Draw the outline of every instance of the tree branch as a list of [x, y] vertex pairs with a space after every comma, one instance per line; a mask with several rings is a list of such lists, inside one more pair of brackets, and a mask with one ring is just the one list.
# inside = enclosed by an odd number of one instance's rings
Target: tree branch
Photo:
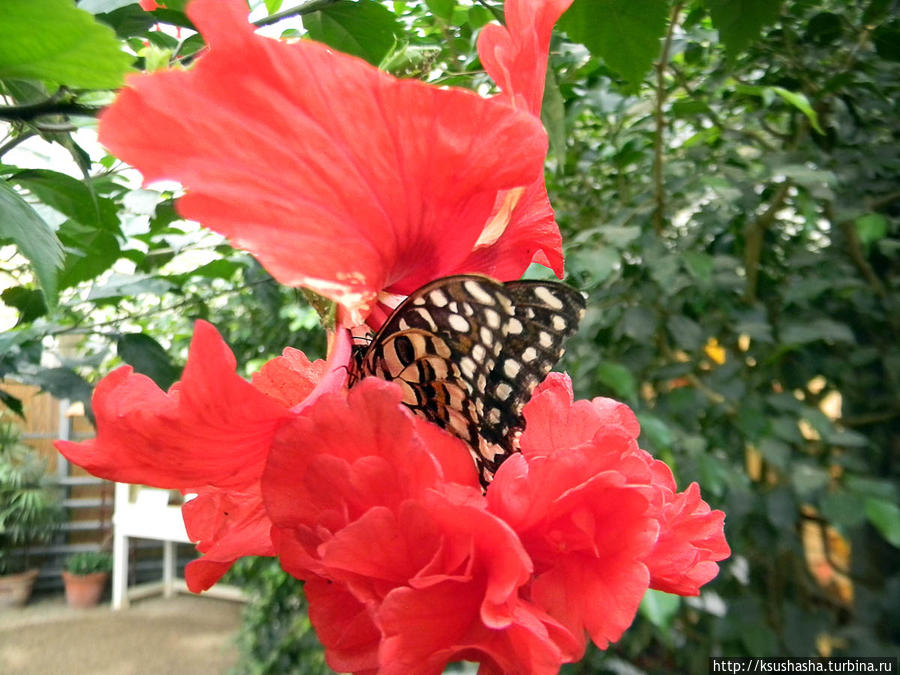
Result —
[[655, 200], [656, 207], [653, 216], [654, 230], [658, 233], [662, 232], [665, 216], [665, 194], [663, 178], [663, 144], [665, 128], [663, 109], [667, 95], [665, 84], [665, 73], [667, 66], [675, 27], [684, 3], [683, 1], [675, 4], [672, 10], [669, 24], [661, 54], [656, 66], [657, 93], [655, 108], [655, 123], [653, 177]]
[[869, 208], [874, 211], [879, 211], [893, 203], [895, 201], [900, 200], [900, 189], [877, 198], [871, 199], [868, 203]]
[[832, 203], [827, 201], [824, 205], [824, 212], [829, 221], [840, 228], [847, 242], [847, 252], [851, 260], [869, 285], [879, 297], [886, 299], [888, 295], [886, 288], [865, 257], [859, 237], [853, 221], [849, 220], [838, 221]]
[[0, 106], [0, 120], [27, 122], [39, 117], [47, 115], [72, 115], [95, 116], [104, 108], [100, 107], [88, 106], [69, 101], [61, 101], [52, 97], [44, 101], [30, 104], [7, 106]]
[[338, 3], [341, 0], [310, 0], [295, 7], [281, 11], [253, 22], [255, 26], [260, 27], [277, 23], [285, 19], [296, 16], [300, 16], [314, 12]]
[[0, 147], [0, 157], [21, 143], [36, 135], [36, 132], [32, 131], [27, 131], [12, 138], [1, 146]]
[[745, 299], [749, 302], [755, 302], [758, 279], [759, 266], [761, 255], [763, 238], [765, 233], [774, 222], [777, 211], [781, 209], [792, 184], [789, 180], [781, 184], [768, 209], [745, 227], [745, 266], [746, 276]]

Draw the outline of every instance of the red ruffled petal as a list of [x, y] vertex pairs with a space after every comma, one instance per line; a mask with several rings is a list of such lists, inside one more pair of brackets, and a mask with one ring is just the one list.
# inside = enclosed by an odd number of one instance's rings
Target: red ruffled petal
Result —
[[586, 631], [601, 649], [618, 638], [631, 622], [649, 583], [649, 575], [644, 561], [656, 542], [658, 526], [646, 497], [620, 473], [612, 471], [595, 472], [591, 467], [591, 452], [587, 449], [572, 449], [571, 453], [527, 459], [523, 456], [511, 457], [499, 469], [488, 492], [488, 502], [491, 509], [515, 528], [535, 564], [536, 576], [532, 592], [533, 599], [573, 634], [579, 637]]
[[381, 634], [373, 622], [367, 609], [341, 584], [317, 576], [306, 581], [304, 590], [309, 606], [308, 615], [319, 639], [325, 649], [326, 662], [334, 671], [342, 673], [351, 672], [357, 675], [365, 675], [376, 672], [378, 667], [378, 650]]
[[271, 360], [252, 376], [251, 383], [257, 389], [282, 403], [286, 407], [292, 407], [306, 400], [326, 373], [326, 362], [321, 360], [311, 363], [304, 353], [289, 347], [284, 349], [282, 356]]
[[232, 566], [234, 561], [221, 562], [210, 560], [205, 557], [187, 563], [185, 570], [185, 581], [188, 588], [191, 592], [198, 593], [207, 590], [220, 580], [224, 575]]
[[625, 406], [609, 399], [573, 401], [571, 383], [566, 375], [551, 374], [524, 408], [527, 425], [521, 439], [522, 453], [504, 461], [487, 492], [489, 509], [514, 527], [535, 565], [535, 579], [531, 586], [531, 598], [576, 637], [586, 634], [602, 649], [618, 639], [631, 622], [648, 587], [690, 595], [717, 574], [716, 561], [728, 555], [720, 512], [711, 512], [694, 485], [677, 495], [671, 469], [636, 446], [640, 429], [634, 414]]
[[[347, 393], [324, 395], [295, 420], [281, 429], [275, 441], [263, 479], [263, 489], [269, 513], [276, 525], [286, 528], [313, 527], [326, 520], [330, 528], [342, 527], [364, 513], [366, 509], [379, 505], [395, 509], [402, 501], [452, 477], [477, 486], [476, 472], [461, 441], [438, 429], [427, 428], [423, 437], [433, 443], [436, 432], [442, 436], [433, 455], [419, 434], [425, 422], [416, 418], [400, 403], [401, 393], [398, 385], [368, 377]], [[468, 460], [468, 466], [461, 463], [460, 455]]]
[[661, 520], [662, 528], [660, 538], [647, 561], [651, 575], [651, 588], [681, 595], [698, 595], [701, 586], [716, 577], [719, 568], [717, 562], [726, 559], [731, 552], [724, 535], [723, 527], [725, 514], [717, 510], [713, 511], [701, 498], [698, 484], [692, 483], [685, 491], [671, 496], [663, 509]]

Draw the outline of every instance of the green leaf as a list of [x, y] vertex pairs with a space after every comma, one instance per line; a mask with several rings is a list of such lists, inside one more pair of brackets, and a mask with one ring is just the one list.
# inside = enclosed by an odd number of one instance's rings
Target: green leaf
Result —
[[60, 240], [68, 250], [62, 270], [59, 275], [59, 288], [68, 288], [80, 282], [94, 279], [112, 266], [122, 253], [116, 235], [101, 229], [89, 227], [69, 219], [60, 228], [58, 235]]
[[656, 315], [644, 307], [637, 306], [629, 307], [624, 313], [618, 325], [618, 327], [622, 334], [634, 340], [645, 342], [649, 342], [652, 338], [656, 331]]
[[888, 221], [884, 215], [877, 213], [869, 213], [859, 217], [854, 221], [859, 238], [864, 246], [869, 246], [887, 236], [888, 226]]
[[639, 609], [640, 614], [658, 628], [666, 631], [670, 626], [680, 607], [681, 601], [678, 596], [660, 591], [649, 589], [645, 594], [641, 602]]
[[281, 9], [282, 4], [282, 0], [265, 0], [265, 5], [267, 12], [269, 15], [273, 14], [277, 12]]
[[571, 274], [586, 274], [597, 283], [604, 281], [615, 269], [620, 263], [621, 257], [618, 251], [606, 246], [599, 245], [589, 248], [585, 247], [576, 249], [567, 259], [567, 266]]
[[25, 419], [22, 401], [16, 397], [1, 389], [0, 390], [0, 401], [17, 415], [22, 418]]
[[660, 39], [664, 34], [669, 11], [668, 3], [664, 0], [576, 0], [560, 20], [559, 25], [572, 40], [584, 44], [594, 55], [603, 59], [608, 65], [632, 84], [639, 82], [659, 55], [661, 47]]
[[826, 11], [814, 15], [808, 22], [805, 36], [814, 43], [819, 46], [826, 46], [835, 42], [840, 38], [843, 32], [843, 25], [841, 17], [836, 13]]
[[641, 430], [641, 436], [652, 447], [658, 451], [671, 447], [673, 440], [672, 433], [668, 425], [661, 419], [655, 416], [644, 413], [637, 415]]
[[311, 38], [324, 43], [340, 51], [360, 57], [374, 65], [380, 63], [404, 32], [395, 15], [385, 7], [373, 0], [359, 0], [358, 2], [340, 3], [303, 16], [303, 24]]
[[10, 177], [10, 181], [26, 189], [42, 202], [63, 214], [83, 224], [114, 231], [118, 231], [117, 205], [111, 200], [97, 196], [85, 183], [66, 174], [44, 169], [32, 169], [18, 172]]
[[57, 300], [57, 275], [63, 259], [63, 253], [61, 245], [56, 235], [28, 203], [4, 182], [0, 181], [0, 239], [9, 238], [16, 244], [19, 250], [31, 263], [46, 298], [48, 306], [55, 307]]
[[860, 524], [865, 518], [864, 499], [859, 495], [844, 491], [839, 491], [827, 494], [820, 502], [821, 513], [827, 520], [836, 525], [850, 527]]
[[434, 15], [448, 22], [451, 21], [455, 4], [455, 0], [426, 0], [426, 4], [430, 12]]
[[88, 300], [95, 300], [125, 296], [134, 296], [144, 294], [162, 295], [173, 288], [173, 284], [163, 279], [147, 275], [135, 275], [131, 276], [114, 274], [102, 285], [93, 287], [88, 295]]
[[110, 9], [97, 13], [97, 19], [103, 23], [113, 28], [117, 36], [121, 38], [131, 38], [137, 36], [134, 48], [139, 49], [143, 44], [150, 29], [157, 20], [153, 13], [147, 12], [135, 4], [128, 4], [124, 6]]
[[47, 307], [42, 293], [37, 290], [18, 286], [5, 289], [0, 295], [5, 304], [18, 310], [20, 314], [20, 318], [19, 323], [30, 323], [35, 319], [47, 313]]
[[895, 547], [900, 548], [900, 507], [894, 502], [869, 497], [865, 502], [865, 511], [867, 519], [881, 534], [885, 539]]
[[865, 498], [880, 498], [887, 501], [896, 502], [900, 499], [900, 489], [891, 481], [860, 475], [848, 474], [844, 480], [848, 490]]
[[818, 319], [807, 322], [786, 322], [781, 331], [781, 342], [788, 344], [805, 344], [819, 340], [825, 340], [831, 342], [852, 344], [856, 342], [853, 332], [847, 325], [830, 319]]
[[687, 351], [693, 351], [700, 348], [704, 342], [702, 328], [697, 322], [687, 317], [680, 315], [672, 315], [667, 321], [667, 327], [674, 340], [678, 347]]
[[780, 470], [785, 471], [788, 466], [791, 454], [791, 446], [775, 437], [764, 437], [759, 444], [759, 452], [765, 459]]
[[180, 369], [173, 365], [166, 350], [154, 338], [142, 333], [130, 333], [120, 335], [117, 340], [117, 353], [122, 360], [133, 367], [135, 371], [151, 378], [161, 389], [166, 390], [173, 384], [180, 374]]
[[882, 58], [889, 61], [896, 62], [900, 61], [900, 26], [896, 21], [892, 23], [880, 26], [873, 31], [873, 41], [877, 54]]
[[765, 495], [765, 507], [768, 520], [775, 526], [784, 530], [789, 530], [794, 528], [798, 515], [798, 510], [791, 490], [785, 487], [774, 490]]
[[623, 399], [634, 400], [637, 394], [636, 382], [631, 374], [625, 367], [620, 364], [611, 362], [603, 362], [596, 368], [595, 372], [596, 380], [611, 389], [616, 396]]
[[696, 251], [686, 251], [683, 256], [683, 260], [686, 268], [692, 277], [699, 281], [707, 282], [711, 280], [714, 269], [714, 261], [708, 254]]
[[565, 166], [566, 156], [566, 140], [567, 136], [566, 123], [566, 114], [564, 100], [560, 92], [554, 70], [548, 65], [545, 82], [545, 86], [541, 111], [541, 120], [548, 134], [551, 154], [555, 158], [559, 171]]
[[122, 51], [113, 31], [108, 27], [97, 22], [89, 12], [76, 8], [70, 0], [3, 0], [0, 4], [0, 79], [34, 79], [72, 87], [101, 89], [121, 87], [124, 75], [130, 69], [132, 57]]
[[117, 237], [120, 233], [116, 203], [109, 199], [97, 196], [85, 183], [65, 174], [48, 170], [25, 170], [13, 175], [10, 180], [25, 188], [41, 201], [69, 218], [57, 231], [58, 238], [67, 251], [62, 271], [59, 275], [59, 288], [68, 288], [82, 281], [92, 279], [110, 267], [119, 258], [120, 250]]
[[714, 25], [718, 31], [720, 40], [724, 43], [729, 56], [733, 57], [743, 50], [760, 35], [763, 27], [773, 22], [778, 16], [782, 0], [704, 0]]
[[[70, 368], [60, 367], [41, 370], [26, 379], [57, 398], [84, 402], [86, 410], [90, 411], [90, 400], [93, 389], [87, 381]], [[89, 417], [93, 414], [88, 412]]]
[[807, 117], [812, 127], [820, 134], [826, 134], [819, 124], [817, 114], [810, 104], [806, 96], [801, 93], [793, 92], [778, 86], [771, 89], [782, 98], [786, 102], [795, 107]]
[[839, 446], [860, 448], [865, 447], [869, 444], [869, 439], [861, 433], [850, 430], [833, 430], [824, 436], [824, 440], [833, 445]]
[[830, 480], [830, 476], [826, 469], [808, 462], [796, 462], [791, 475], [791, 482], [798, 496], [805, 498], [827, 486]]

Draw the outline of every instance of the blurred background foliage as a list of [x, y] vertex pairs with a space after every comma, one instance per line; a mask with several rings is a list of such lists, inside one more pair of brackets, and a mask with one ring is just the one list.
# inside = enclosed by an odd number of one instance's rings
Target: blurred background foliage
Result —
[[[708, 655], [897, 655], [900, 650], [900, 302], [900, 116], [900, 24], [897, 0], [576, 0], [553, 37], [543, 116], [551, 141], [546, 177], [566, 245], [568, 282], [590, 293], [589, 312], [564, 361], [580, 396], [612, 396], [633, 406], [642, 423], [642, 445], [673, 467], [681, 487], [698, 480], [710, 505], [724, 510], [732, 556], [698, 599], [649, 593], [633, 626], [618, 644], [565, 668], [568, 673], [706, 672]], [[129, 70], [189, 64], [202, 46], [178, 0], [147, 14], [131, 0], [6, 0], [0, 7], [0, 246], [0, 377], [34, 383], [60, 397], [88, 402], [92, 386], [110, 368], [125, 361], [166, 387], [178, 378], [195, 317], [211, 320], [230, 344], [245, 375], [289, 344], [321, 357], [325, 338], [300, 292], [277, 285], [255, 261], [175, 214], [176, 185], [141, 189], [139, 176], [95, 145], [95, 118]], [[403, 77], [490, 91], [474, 47], [479, 27], [502, 16], [502, 3], [492, 0], [309, 0], [253, 2], [255, 22], [272, 36], [317, 38]], [[241, 673], [327, 673], [306, 622], [299, 585], [269, 561], [252, 561], [234, 572], [253, 592], [241, 639]], [[0, 387], [1, 404], [22, 415], [22, 404]], [[34, 37], [47, 53], [28, 52], [23, 35]]]

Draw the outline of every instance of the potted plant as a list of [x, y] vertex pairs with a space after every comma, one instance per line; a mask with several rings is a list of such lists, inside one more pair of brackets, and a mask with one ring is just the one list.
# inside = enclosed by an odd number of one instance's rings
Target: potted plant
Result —
[[46, 464], [33, 448], [21, 442], [19, 430], [13, 423], [0, 420], [0, 606], [20, 606], [26, 604], [39, 571], [32, 567], [32, 550], [34, 546], [48, 543], [61, 520], [62, 512], [57, 493], [46, 475]]
[[110, 553], [103, 551], [96, 552], [83, 552], [72, 555], [67, 560], [65, 569], [62, 573], [65, 586], [65, 593], [68, 605], [77, 608], [87, 608], [97, 605], [105, 589], [112, 566], [112, 557]]

